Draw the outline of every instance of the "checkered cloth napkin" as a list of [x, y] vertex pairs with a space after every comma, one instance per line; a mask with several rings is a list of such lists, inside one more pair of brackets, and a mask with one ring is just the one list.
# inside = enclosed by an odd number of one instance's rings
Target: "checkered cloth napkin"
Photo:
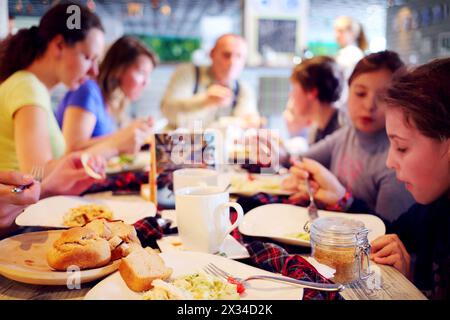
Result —
[[147, 247], [149, 246], [153, 248], [158, 248], [156, 240], [160, 239], [165, 235], [174, 234], [178, 232], [177, 228], [170, 228], [170, 225], [164, 229], [158, 224], [158, 220], [161, 216], [158, 214], [154, 217], [148, 217], [140, 220], [134, 224], [135, 229], [143, 247]]
[[108, 191], [116, 192], [125, 194], [130, 193], [139, 193], [142, 184], [148, 184], [148, 172], [124, 172], [116, 174], [113, 175], [109, 175], [103, 180], [91, 186], [84, 194], [94, 193]]
[[[292, 255], [278, 245], [270, 243], [264, 243], [260, 241], [254, 241], [246, 246], [253, 262], [259, 267], [270, 272], [279, 273], [285, 276], [301, 280], [322, 283], [334, 283], [322, 276], [309, 262], [299, 255]], [[304, 288], [303, 300], [342, 300], [341, 294], [334, 292], [327, 292]]]

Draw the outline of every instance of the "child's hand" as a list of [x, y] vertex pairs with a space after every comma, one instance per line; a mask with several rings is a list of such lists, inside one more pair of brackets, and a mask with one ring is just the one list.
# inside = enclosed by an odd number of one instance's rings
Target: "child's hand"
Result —
[[303, 198], [307, 193], [306, 186], [303, 180], [310, 179], [311, 190], [316, 200], [318, 200], [327, 205], [334, 205], [345, 195], [346, 189], [332, 173], [318, 162], [310, 159], [304, 158], [302, 162], [297, 162], [291, 167], [290, 172], [299, 180], [298, 189], [299, 193], [303, 195]]
[[401, 240], [400, 240], [396, 234], [389, 234], [376, 238], [371, 244], [371, 253], [370, 258], [375, 262], [381, 264], [390, 265], [397, 269], [404, 275], [409, 278], [410, 276], [410, 264], [411, 260], [409, 255]]

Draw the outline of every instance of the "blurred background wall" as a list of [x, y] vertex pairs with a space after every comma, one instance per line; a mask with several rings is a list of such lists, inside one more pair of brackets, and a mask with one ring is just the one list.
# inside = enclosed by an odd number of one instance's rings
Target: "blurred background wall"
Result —
[[[348, 15], [361, 22], [369, 42], [369, 51], [374, 52], [388, 48], [399, 52], [408, 64], [424, 63], [434, 57], [450, 54], [450, 27], [449, 0], [120, 0], [79, 0], [100, 15], [106, 27], [108, 43], [125, 34], [137, 35], [159, 54], [162, 63], [152, 74], [151, 83], [140, 101], [133, 105], [130, 112], [135, 116], [159, 115], [159, 104], [165, 88], [177, 63], [192, 60], [199, 64], [209, 64], [208, 53], [218, 35], [228, 32], [243, 34], [249, 42], [251, 53], [248, 68], [244, 71], [243, 79], [249, 82], [258, 93], [260, 111], [269, 118], [272, 127], [284, 128], [280, 115], [288, 98], [289, 84], [288, 78], [294, 64], [314, 55], [334, 55], [338, 49], [334, 38], [333, 23], [337, 16]], [[15, 30], [37, 24], [39, 19], [55, 0], [0, 0], [3, 17], [6, 2], [9, 14], [15, 18]], [[65, 93], [64, 87], [55, 91], [53, 98], [55, 102]]]

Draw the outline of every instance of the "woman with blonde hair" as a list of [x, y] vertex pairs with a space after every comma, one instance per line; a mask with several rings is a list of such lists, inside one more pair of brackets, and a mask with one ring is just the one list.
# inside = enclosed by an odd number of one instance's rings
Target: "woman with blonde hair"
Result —
[[[336, 62], [342, 70], [345, 82], [347, 82], [357, 63], [364, 57], [364, 53], [368, 47], [367, 40], [361, 24], [350, 17], [346, 16], [341, 16], [335, 20], [334, 27], [336, 41], [340, 48], [335, 58]], [[345, 112], [347, 111], [347, 105], [349, 90], [348, 86], [344, 85], [342, 92], [341, 97], [336, 104], [338, 108]]]
[[350, 17], [346, 16], [341, 16], [334, 22], [334, 28], [336, 40], [340, 48], [336, 57], [336, 61], [343, 69], [345, 78], [348, 79], [358, 61], [364, 57], [364, 52], [367, 50], [368, 46], [364, 31], [361, 24]]

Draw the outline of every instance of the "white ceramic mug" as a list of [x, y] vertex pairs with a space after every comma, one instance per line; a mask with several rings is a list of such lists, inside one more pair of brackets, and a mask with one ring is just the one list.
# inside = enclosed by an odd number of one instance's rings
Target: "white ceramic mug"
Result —
[[[243, 217], [243, 208], [237, 203], [233, 202], [229, 202], [229, 194], [218, 187], [208, 187], [190, 187], [181, 189], [176, 192], [176, 213], [178, 229], [179, 234], [184, 246], [187, 250], [211, 253], [218, 253], [227, 235], [239, 225]], [[237, 211], [237, 220], [231, 225], [229, 210], [230, 206]]]
[[219, 186], [219, 173], [215, 170], [203, 168], [188, 168], [184, 169], [180, 169], [173, 172], [173, 186], [175, 192], [180, 189], [188, 187], [205, 186]]

